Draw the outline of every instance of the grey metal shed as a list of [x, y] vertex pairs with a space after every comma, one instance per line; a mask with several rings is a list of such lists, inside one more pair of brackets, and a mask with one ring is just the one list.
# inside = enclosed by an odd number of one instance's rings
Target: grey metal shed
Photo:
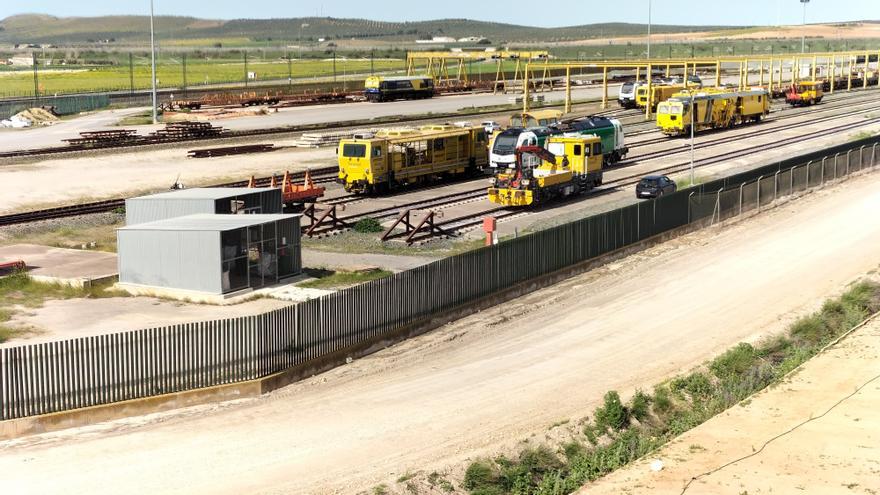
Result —
[[185, 189], [126, 199], [126, 225], [132, 225], [195, 214], [221, 214], [244, 213], [275, 214], [283, 212], [281, 188], [242, 188], [199, 188]]
[[300, 215], [278, 214], [225, 215], [199, 214], [125, 226], [117, 230], [119, 277], [121, 283], [215, 294], [225, 294], [251, 288], [256, 289], [301, 273]]

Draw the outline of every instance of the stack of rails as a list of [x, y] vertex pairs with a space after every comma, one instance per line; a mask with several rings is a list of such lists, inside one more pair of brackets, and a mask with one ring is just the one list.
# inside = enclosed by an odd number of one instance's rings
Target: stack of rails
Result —
[[245, 145], [203, 149], [188, 150], [188, 156], [194, 158], [204, 158], [253, 153], [271, 152], [276, 150], [273, 144], [255, 144], [253, 145]]
[[127, 143], [138, 140], [137, 131], [130, 129], [121, 129], [119, 130], [93, 131], [80, 132], [80, 138], [66, 139], [62, 140], [73, 146], [92, 146], [96, 147], [111, 146]]
[[199, 139], [204, 138], [217, 137], [225, 130], [221, 127], [215, 126], [208, 122], [199, 122], [185, 121], [183, 122], [175, 122], [166, 124], [166, 128], [151, 133], [151, 136], [163, 140]]

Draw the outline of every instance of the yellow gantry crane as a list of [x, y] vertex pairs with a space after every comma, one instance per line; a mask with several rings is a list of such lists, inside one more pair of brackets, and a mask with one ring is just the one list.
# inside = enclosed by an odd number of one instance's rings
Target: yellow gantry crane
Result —
[[[547, 85], [538, 81], [547, 81], [549, 77], [549, 70], [544, 68], [539, 78], [535, 71], [542, 68], [529, 66], [534, 62], [548, 64], [550, 58], [548, 51], [524, 51], [492, 50], [481, 51], [412, 51], [407, 54], [407, 75], [425, 74], [434, 78], [439, 85], [455, 83], [465, 85], [472, 83], [473, 72], [468, 68], [473, 62], [481, 63], [494, 62], [496, 67], [493, 91], [506, 90], [522, 85], [525, 80], [530, 80], [534, 91]], [[505, 81], [504, 62], [515, 63], [513, 81]], [[527, 66], [532, 73], [526, 76]]]
[[[668, 77], [677, 74], [686, 77], [690, 74], [696, 75], [698, 71], [714, 75], [714, 86], [722, 86], [722, 73], [738, 76], [733, 86], [743, 89], [756, 85], [767, 88], [771, 92], [784, 90], [788, 86], [802, 80], [828, 79], [831, 83], [830, 91], [834, 92], [835, 82], [846, 81], [846, 90], [852, 90], [854, 77], [860, 79], [862, 88], [867, 87], [869, 79], [875, 78], [880, 70], [880, 50], [866, 51], [854, 51], [777, 55], [761, 55], [691, 58], [623, 60], [613, 60], [589, 62], [577, 61], [548, 61], [526, 64], [523, 88], [523, 112], [529, 111], [530, 100], [529, 91], [534, 85], [527, 80], [534, 72], [533, 65], [550, 74], [564, 73], [563, 79], [566, 91], [565, 102], [565, 113], [571, 112], [571, 75], [576, 70], [602, 76], [602, 108], [608, 108], [608, 79], [623, 75], [630, 77], [634, 74], [636, 80], [644, 79], [650, 96], [654, 77], [664, 75]], [[645, 108], [646, 119], [650, 119], [654, 102], [649, 101]]]

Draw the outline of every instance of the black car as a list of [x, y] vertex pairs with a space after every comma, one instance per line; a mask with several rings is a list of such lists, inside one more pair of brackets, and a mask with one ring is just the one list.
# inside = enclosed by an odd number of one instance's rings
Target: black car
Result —
[[666, 194], [675, 192], [677, 187], [674, 181], [665, 176], [659, 175], [650, 175], [641, 179], [636, 188], [636, 198], [655, 198]]

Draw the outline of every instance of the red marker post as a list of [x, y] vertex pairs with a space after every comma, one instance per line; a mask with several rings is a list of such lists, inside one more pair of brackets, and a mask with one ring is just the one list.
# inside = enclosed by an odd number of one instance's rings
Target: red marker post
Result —
[[488, 216], [483, 218], [483, 229], [486, 234], [486, 239], [485, 246], [491, 246], [494, 242], [494, 235], [496, 228], [496, 217]]

